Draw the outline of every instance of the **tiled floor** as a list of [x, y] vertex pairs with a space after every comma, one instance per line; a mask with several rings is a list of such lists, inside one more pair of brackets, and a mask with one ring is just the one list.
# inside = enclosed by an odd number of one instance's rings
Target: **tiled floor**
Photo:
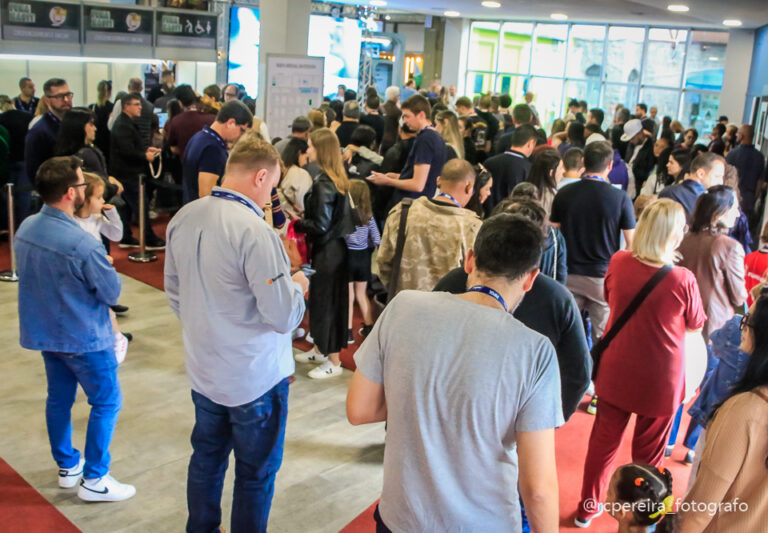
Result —
[[[186, 470], [191, 449], [188, 440], [193, 423], [193, 413], [184, 366], [180, 324], [167, 306], [163, 292], [129, 278], [124, 278], [122, 303], [131, 307], [128, 316], [120, 320], [122, 329], [134, 333], [134, 340], [119, 374], [125, 401], [111, 449], [113, 476], [137, 486], [137, 495], [129, 501], [109, 504], [85, 504], [76, 497], [75, 490], [62, 490], [57, 487], [55, 465], [50, 455], [44, 421], [45, 375], [40, 354], [19, 347], [15, 284], [0, 283], [0, 374], [4, 379], [0, 395], [0, 455], [17, 471], [84, 532], [149, 531], [183, 531], [186, 518]], [[291, 385], [284, 462], [278, 476], [269, 527], [274, 533], [337, 532], [378, 498], [381, 486], [384, 430], [382, 424], [354, 427], [346, 421], [344, 405], [349, 372], [337, 380], [316, 383], [305, 376], [310, 366], [298, 365], [295, 382]], [[81, 393], [73, 411], [76, 445], [83, 446], [89, 407]], [[232, 476], [229, 472], [223, 502], [224, 526], [229, 530]]]

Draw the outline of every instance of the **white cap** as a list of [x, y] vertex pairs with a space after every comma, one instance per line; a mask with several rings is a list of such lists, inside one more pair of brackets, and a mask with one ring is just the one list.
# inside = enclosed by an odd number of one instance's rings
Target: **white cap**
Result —
[[643, 126], [640, 119], [631, 119], [624, 124], [624, 133], [621, 137], [621, 142], [628, 142], [639, 133], [643, 130]]
[[587, 138], [585, 142], [585, 146], [586, 146], [593, 142], [604, 141], [606, 141], [606, 138], [601, 134], [596, 132], [594, 133], [593, 133]]

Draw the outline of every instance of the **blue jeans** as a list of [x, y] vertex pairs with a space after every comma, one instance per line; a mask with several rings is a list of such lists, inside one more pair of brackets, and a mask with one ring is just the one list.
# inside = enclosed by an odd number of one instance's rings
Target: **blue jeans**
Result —
[[[691, 418], [684, 440], [684, 446], [690, 450], [694, 450], [699, 437], [704, 429]], [[669, 446], [674, 446], [676, 442], [683, 413], [684, 405], [680, 405], [673, 422], [668, 443]], [[707, 357], [708, 355], [707, 366], [702, 383], [704, 383], [714, 371], [717, 367], [719, 363], [719, 359], [714, 356], [711, 344], [707, 344]]]
[[192, 390], [196, 421], [191, 438], [193, 450], [188, 471], [187, 495], [189, 515], [186, 530], [191, 533], [210, 533], [218, 530], [222, 520], [220, 504], [230, 451], [235, 451], [235, 478], [230, 533], [265, 532], [273, 495], [275, 476], [282, 463], [288, 399], [288, 377], [258, 399], [237, 407], [225, 407]]
[[112, 347], [103, 351], [83, 353], [42, 352], [44, 360], [48, 384], [48, 395], [46, 405], [46, 420], [52, 454], [60, 468], [70, 468], [76, 466], [80, 459], [80, 452], [72, 446], [71, 408], [75, 401], [78, 382], [83, 389], [91, 406], [86, 436], [84, 478], [97, 479], [108, 473], [110, 465], [109, 445], [112, 439], [119, 412], [122, 406], [122, 397], [117, 376], [117, 362]]

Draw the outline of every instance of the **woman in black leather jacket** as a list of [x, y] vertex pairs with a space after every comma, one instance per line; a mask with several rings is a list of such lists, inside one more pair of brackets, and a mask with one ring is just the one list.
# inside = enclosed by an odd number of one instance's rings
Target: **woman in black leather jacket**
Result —
[[305, 218], [296, 222], [295, 229], [306, 234], [311, 248], [311, 263], [316, 272], [311, 279], [309, 295], [310, 332], [315, 344], [312, 350], [296, 355], [297, 362], [323, 363], [308, 373], [310, 377], [318, 380], [342, 375], [339, 353], [347, 343], [348, 287], [347, 248], [343, 237], [355, 230], [348, 195], [349, 182], [345, 171], [339, 142], [335, 134], [329, 128], [322, 128], [310, 133], [307, 153], [310, 160], [320, 166], [321, 172], [315, 179], [312, 186], [305, 196]]

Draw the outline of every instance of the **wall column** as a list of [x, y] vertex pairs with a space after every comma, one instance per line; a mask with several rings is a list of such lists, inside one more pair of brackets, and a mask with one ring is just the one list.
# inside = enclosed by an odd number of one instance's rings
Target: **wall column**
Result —
[[753, 50], [755, 34], [753, 30], [730, 30], [726, 52], [723, 86], [721, 91], [718, 114], [728, 116], [730, 122], [738, 124], [743, 116], [749, 80], [749, 76]]
[[468, 19], [456, 18], [445, 18], [441, 81], [444, 86], [456, 85], [460, 96], [464, 94], [470, 21]]

